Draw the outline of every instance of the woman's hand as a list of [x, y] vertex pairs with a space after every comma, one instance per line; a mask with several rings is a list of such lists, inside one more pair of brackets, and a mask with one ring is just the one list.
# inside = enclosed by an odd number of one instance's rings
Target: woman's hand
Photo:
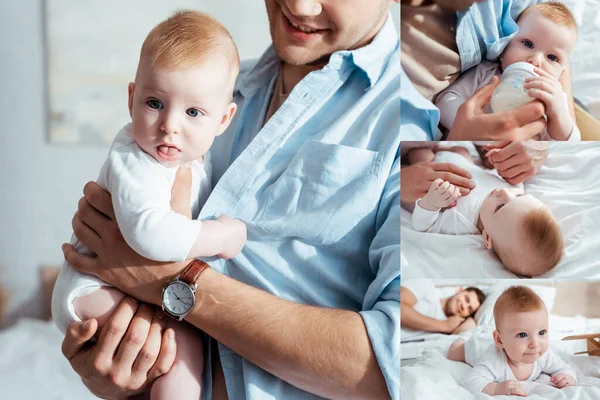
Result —
[[507, 141], [488, 144], [484, 146], [488, 151], [486, 156], [493, 166], [506, 181], [512, 184], [518, 184], [523, 182], [536, 174], [544, 164], [548, 155], [548, 144], [545, 142], [535, 142], [531, 141], [525, 142], [505, 142]]
[[471, 180], [471, 176], [469, 172], [451, 163], [421, 162], [401, 168], [401, 202], [413, 203], [418, 199], [423, 197], [428, 191], [435, 180], [438, 179], [448, 182], [458, 188], [461, 196], [465, 196], [469, 194], [471, 189], [475, 188], [475, 182]]
[[169, 371], [175, 360], [176, 348], [173, 331], [168, 328], [165, 332], [166, 317], [158, 308], [154, 311], [152, 306], [145, 304], [139, 305], [134, 298], [125, 298], [100, 333], [97, 343], [91, 345], [87, 342], [97, 333], [98, 325], [95, 319], [70, 324], [62, 344], [62, 351], [76, 373], [81, 376], [83, 382], [94, 395], [103, 398], [125, 398], [146, 391], [156, 379]]

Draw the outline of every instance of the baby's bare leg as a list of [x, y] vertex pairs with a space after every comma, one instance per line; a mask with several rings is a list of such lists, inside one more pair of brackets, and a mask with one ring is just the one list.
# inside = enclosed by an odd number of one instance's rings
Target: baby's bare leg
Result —
[[102, 329], [121, 301], [126, 295], [118, 289], [113, 287], [101, 287], [101, 288], [87, 295], [75, 298], [73, 302], [76, 314], [83, 320], [94, 318], [98, 321], [98, 332]]
[[204, 360], [202, 338], [200, 330], [185, 322], [178, 322], [172, 319], [167, 326], [175, 331], [175, 338], [177, 346], [177, 356], [175, 362], [168, 373], [157, 379], [152, 386], [151, 391], [151, 400], [184, 399], [196, 400], [201, 398], [201, 385]]
[[410, 165], [415, 164], [419, 162], [429, 162], [433, 161], [435, 155], [432, 149], [424, 147], [422, 148], [416, 148], [409, 150], [408, 155], [408, 161]]

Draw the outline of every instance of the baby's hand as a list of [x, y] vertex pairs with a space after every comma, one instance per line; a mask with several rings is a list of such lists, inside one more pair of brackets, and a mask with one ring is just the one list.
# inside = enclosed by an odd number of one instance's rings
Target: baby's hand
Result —
[[526, 397], [527, 394], [524, 388], [520, 382], [511, 380], [507, 380], [497, 384], [494, 395], [512, 395]]
[[528, 92], [529, 96], [541, 100], [545, 106], [546, 114], [550, 119], [559, 118], [568, 118], [570, 114], [566, 103], [564, 99], [563, 89], [559, 81], [545, 71], [539, 68], [535, 68], [535, 71], [539, 76], [528, 78], [523, 86]]
[[576, 382], [574, 378], [570, 375], [563, 373], [559, 374], [557, 374], [552, 376], [550, 380], [550, 382], [554, 384], [555, 386], [559, 388], [563, 388], [568, 386], [572, 386], [576, 385]]
[[456, 187], [448, 182], [438, 178], [433, 181], [428, 191], [419, 202], [419, 205], [426, 210], [437, 211], [454, 203], [461, 195], [458, 187]]
[[224, 259], [230, 259], [237, 255], [242, 249], [246, 241], [247, 233], [246, 225], [241, 221], [237, 219], [233, 219], [226, 214], [222, 214], [217, 219], [217, 221], [222, 223], [226, 232], [223, 238], [223, 249], [219, 256]]

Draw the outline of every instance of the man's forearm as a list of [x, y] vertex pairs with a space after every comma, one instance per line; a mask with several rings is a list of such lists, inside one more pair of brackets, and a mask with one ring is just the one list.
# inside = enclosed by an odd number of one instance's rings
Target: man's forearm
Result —
[[285, 381], [304, 390], [324, 397], [349, 399], [360, 398], [389, 398], [387, 387], [371, 346], [363, 320], [358, 313], [344, 310], [322, 308], [303, 305], [284, 300], [220, 274], [212, 270], [206, 270], [198, 281], [197, 300], [196, 307], [186, 320], [196, 326], [246, 359]]
[[447, 328], [444, 321], [439, 320], [425, 316], [417, 311], [412, 307], [406, 304], [401, 304], [401, 313], [402, 317], [401, 321], [402, 327], [416, 330], [420, 330], [428, 332], [439, 332], [446, 333]]

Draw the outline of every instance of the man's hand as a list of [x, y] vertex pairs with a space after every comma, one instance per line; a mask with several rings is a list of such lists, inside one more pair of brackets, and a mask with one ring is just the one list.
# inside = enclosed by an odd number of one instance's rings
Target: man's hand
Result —
[[526, 397], [527, 393], [522, 384], [518, 381], [508, 380], [509, 381], [504, 381], [497, 384], [494, 395], [509, 395]]
[[84, 189], [84, 195], [79, 202], [78, 210], [73, 219], [72, 224], [75, 236], [94, 253], [95, 257], [77, 253], [71, 244], [63, 244], [63, 251], [66, 261], [79, 271], [93, 275], [111, 284], [126, 293], [142, 301], [158, 305], [161, 301], [160, 295], [162, 289], [167, 282], [175, 277], [185, 267], [185, 263], [162, 263], [146, 259], [131, 249], [129, 245], [123, 239], [116, 221], [110, 194], [93, 182], [89, 182]]
[[469, 194], [471, 189], [475, 188], [475, 182], [471, 180], [471, 174], [462, 168], [450, 163], [420, 162], [401, 169], [401, 198], [402, 202], [413, 203], [418, 199], [423, 197], [428, 191], [432, 183], [438, 178], [455, 186], [459, 189], [461, 196], [465, 196]]
[[552, 376], [550, 380], [550, 382], [554, 384], [556, 387], [561, 388], [572, 386], [576, 385], [576, 382], [574, 378], [570, 375], [563, 373], [559, 374], [557, 374]]
[[540, 100], [535, 100], [514, 110], [491, 114], [485, 114], [484, 109], [489, 103], [494, 90], [499, 83], [499, 78], [494, 76], [489, 84], [477, 91], [473, 96], [460, 106], [447, 140], [460, 141], [483, 140], [527, 140], [540, 133], [546, 126], [546, 122], [543, 117], [545, 109], [543, 104]]
[[419, 206], [430, 211], [439, 211], [440, 209], [448, 206], [455, 202], [460, 196], [460, 190], [449, 182], [443, 180], [438, 178], [432, 182], [428, 192], [423, 197], [419, 203]]
[[125, 398], [146, 391], [156, 379], [169, 371], [176, 357], [176, 346], [172, 329], [163, 332], [167, 323], [164, 314], [159, 310], [153, 313], [152, 307], [146, 304], [139, 305], [133, 298], [125, 298], [100, 333], [98, 342], [92, 345], [88, 342], [96, 333], [98, 326], [96, 319], [70, 324], [62, 344], [62, 351], [76, 373], [81, 376], [83, 382], [94, 395], [103, 398]]
[[457, 327], [463, 323], [464, 319], [464, 318], [457, 316], [449, 316], [444, 322], [444, 324], [445, 328], [444, 333], [452, 333]]
[[469, 317], [463, 321], [458, 327], [451, 332], [453, 334], [457, 334], [476, 328], [477, 325], [475, 320], [471, 317]]
[[512, 184], [516, 184], [521, 183], [533, 176], [538, 172], [547, 159], [548, 153], [548, 144], [545, 142], [505, 142], [507, 141], [488, 144], [484, 146], [489, 151], [486, 155], [488, 159], [501, 176], [508, 182]]

